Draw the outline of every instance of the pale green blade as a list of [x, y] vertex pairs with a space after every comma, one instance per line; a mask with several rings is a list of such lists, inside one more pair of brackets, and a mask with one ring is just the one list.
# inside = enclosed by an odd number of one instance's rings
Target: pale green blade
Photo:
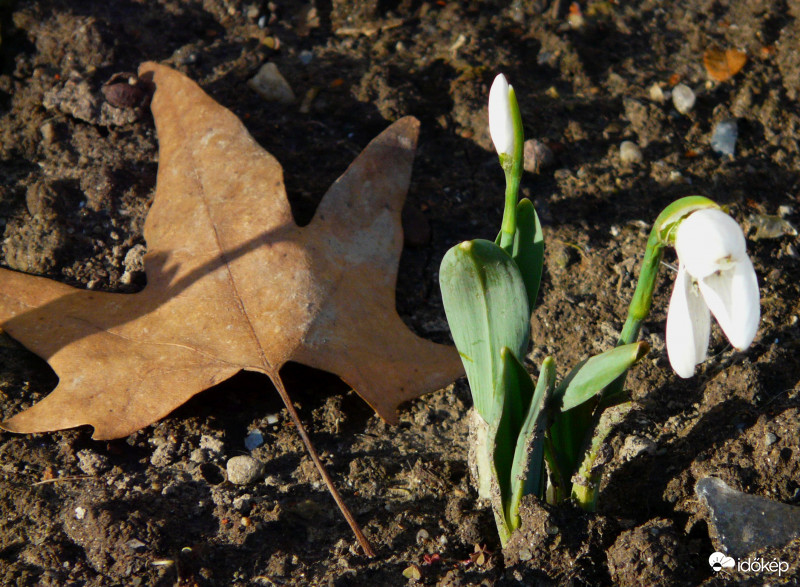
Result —
[[[510, 252], [519, 269], [526, 287], [530, 309], [532, 313], [537, 297], [540, 284], [544, 257], [544, 240], [541, 225], [532, 202], [525, 197], [518, 203], [516, 213], [516, 229]], [[502, 232], [496, 238], [495, 242], [499, 247]]]
[[543, 266], [544, 252], [544, 243], [542, 229], [534, 207], [531, 201], [526, 198], [519, 202], [517, 208], [517, 228], [513, 242], [512, 257], [517, 264], [525, 284], [528, 297], [529, 307], [532, 313], [538, 294]]
[[[539, 377], [532, 397], [526, 411], [525, 418], [518, 433], [510, 475], [510, 491], [507, 516], [509, 528], [512, 532], [520, 525], [519, 506], [523, 495], [532, 494], [540, 498], [544, 497], [546, 470], [544, 466], [544, 435], [547, 424], [547, 414], [544, 408], [555, 386], [555, 364], [551, 357], [546, 357], [542, 364]], [[519, 369], [525, 370], [523, 366], [517, 363]]]
[[479, 414], [490, 424], [500, 417], [502, 407], [501, 386], [502, 367], [501, 348], [508, 347], [516, 356], [525, 356], [530, 332], [530, 314], [525, 286], [516, 264], [507, 253], [489, 240], [466, 241], [449, 250], [444, 257], [440, 269], [440, 286], [447, 319], [456, 346], [462, 359], [470, 385], [475, 406]]
[[503, 514], [509, 529], [513, 530], [512, 525], [514, 519], [510, 514], [509, 506], [513, 488], [512, 472], [518, 439], [534, 395], [534, 386], [530, 376], [511, 350], [506, 347], [501, 350], [502, 366], [501, 382], [504, 400], [501, 415], [494, 439], [493, 461], [499, 487]]
[[590, 358], [576, 366], [558, 387], [555, 393], [556, 398], [561, 398], [561, 411], [565, 412], [583, 403], [594, 396], [625, 372], [648, 352], [649, 346], [646, 342], [642, 341], [636, 343], [620, 346]]

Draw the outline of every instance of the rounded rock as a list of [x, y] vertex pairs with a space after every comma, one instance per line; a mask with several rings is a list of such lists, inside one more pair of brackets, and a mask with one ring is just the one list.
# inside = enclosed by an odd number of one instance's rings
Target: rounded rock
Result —
[[270, 62], [263, 65], [255, 76], [248, 81], [248, 85], [267, 101], [289, 104], [295, 100], [295, 95], [291, 87], [285, 78], [281, 74], [277, 67], [274, 63]]
[[553, 152], [546, 144], [535, 139], [529, 139], [524, 142], [523, 150], [524, 152], [524, 170], [533, 173], [537, 173], [541, 170], [552, 166], [555, 160]]
[[625, 141], [621, 142], [619, 153], [621, 163], [628, 165], [642, 162], [643, 158], [643, 155], [641, 150], [637, 144], [631, 141]]
[[232, 457], [227, 463], [226, 468], [228, 480], [232, 483], [238, 485], [248, 485], [256, 482], [263, 474], [263, 464], [255, 458], [245, 455]]
[[684, 84], [677, 84], [672, 91], [672, 98], [675, 109], [680, 113], [686, 115], [693, 109], [696, 99], [695, 94], [691, 88]]

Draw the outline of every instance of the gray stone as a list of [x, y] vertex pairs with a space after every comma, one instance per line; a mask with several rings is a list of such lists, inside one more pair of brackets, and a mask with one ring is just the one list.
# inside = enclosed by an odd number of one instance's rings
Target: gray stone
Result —
[[523, 147], [524, 157], [524, 161], [523, 165], [525, 170], [531, 173], [536, 173], [553, 165], [555, 158], [551, 149], [544, 143], [535, 139], [530, 139], [525, 141]]
[[292, 103], [295, 99], [295, 95], [290, 85], [281, 74], [275, 64], [270, 62], [263, 65], [255, 76], [248, 81], [248, 85], [266, 100], [269, 101], [287, 104]]
[[256, 482], [263, 474], [263, 464], [255, 458], [245, 455], [233, 457], [228, 460], [226, 467], [228, 479], [231, 483], [238, 485], [248, 485]]
[[728, 119], [717, 123], [714, 128], [710, 142], [713, 151], [721, 155], [734, 156], [736, 143], [738, 136], [738, 129], [736, 121], [732, 119]]
[[715, 548], [734, 557], [743, 557], [756, 550], [767, 547], [781, 547], [800, 535], [800, 508], [737, 491], [718, 478], [708, 477], [699, 480], [695, 486], [695, 492], [708, 509], [710, 525], [716, 533]]
[[244, 444], [248, 451], [251, 451], [263, 445], [264, 443], [264, 438], [261, 432], [257, 430], [253, 430], [247, 435], [244, 440]]

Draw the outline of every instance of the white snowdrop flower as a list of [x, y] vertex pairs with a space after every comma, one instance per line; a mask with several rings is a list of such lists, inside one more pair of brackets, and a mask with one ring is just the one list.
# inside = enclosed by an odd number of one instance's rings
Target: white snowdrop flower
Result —
[[719, 209], [702, 209], [693, 213], [679, 224], [675, 239], [675, 247], [679, 261], [679, 268], [668, 310], [666, 330], [666, 346], [671, 366], [680, 377], [687, 378], [693, 375], [696, 366], [705, 360], [710, 336], [710, 314], [714, 315], [723, 332], [734, 347], [740, 350], [746, 349], [754, 339], [760, 320], [759, 288], [754, 268], [747, 254], [744, 234], [734, 219]]
[[508, 83], [503, 74], [498, 74], [494, 81], [489, 94], [489, 127], [491, 136], [496, 149], [500, 156], [512, 156], [514, 151], [514, 143], [515, 137], [510, 98], [510, 94], [513, 88]]

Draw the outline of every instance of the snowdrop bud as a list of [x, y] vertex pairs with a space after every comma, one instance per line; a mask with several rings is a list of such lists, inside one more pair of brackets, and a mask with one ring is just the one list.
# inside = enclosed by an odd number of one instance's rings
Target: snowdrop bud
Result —
[[490, 133], [497, 152], [501, 156], [513, 156], [515, 135], [510, 99], [511, 87], [503, 74], [499, 74], [495, 79], [491, 88], [489, 98], [489, 121]]

